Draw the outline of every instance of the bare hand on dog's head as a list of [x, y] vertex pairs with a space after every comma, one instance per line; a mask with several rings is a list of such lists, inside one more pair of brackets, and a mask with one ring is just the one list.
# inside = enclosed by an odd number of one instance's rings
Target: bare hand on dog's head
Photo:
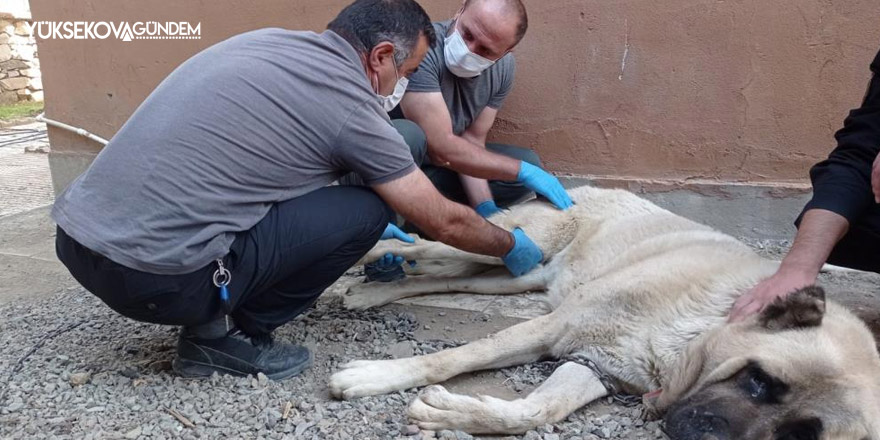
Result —
[[761, 311], [778, 298], [784, 297], [802, 288], [815, 283], [816, 277], [800, 271], [788, 270], [783, 269], [760, 283], [737, 299], [729, 315], [728, 322], [739, 322]]

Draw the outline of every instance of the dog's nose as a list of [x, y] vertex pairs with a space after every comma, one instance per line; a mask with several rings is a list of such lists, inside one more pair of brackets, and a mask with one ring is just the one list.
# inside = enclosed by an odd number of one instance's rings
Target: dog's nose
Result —
[[675, 440], [728, 440], [730, 426], [726, 419], [710, 411], [693, 408], [689, 410], [676, 412], [672, 417], [667, 418], [664, 425], [663, 430], [670, 439]]

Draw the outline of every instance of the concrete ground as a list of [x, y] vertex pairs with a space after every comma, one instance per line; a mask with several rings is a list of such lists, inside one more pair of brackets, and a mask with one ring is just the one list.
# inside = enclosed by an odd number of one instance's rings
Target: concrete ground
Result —
[[47, 157], [48, 143], [45, 124], [37, 123], [31, 123], [7, 128], [0, 128], [0, 217], [47, 205], [53, 201], [53, 194]]
[[57, 260], [54, 251], [54, 225], [49, 216], [50, 206], [54, 199], [49, 168], [47, 150], [49, 146], [44, 123], [29, 123], [24, 125], [0, 129], [0, 269], [0, 305], [19, 299], [39, 299], [77, 284]]

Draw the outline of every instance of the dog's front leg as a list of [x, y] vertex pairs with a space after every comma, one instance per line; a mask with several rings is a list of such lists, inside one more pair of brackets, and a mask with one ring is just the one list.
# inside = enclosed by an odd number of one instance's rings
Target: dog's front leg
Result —
[[513, 326], [491, 336], [466, 345], [423, 356], [393, 360], [365, 361], [355, 361], [342, 366], [342, 370], [334, 374], [330, 380], [330, 391], [334, 397], [346, 399], [379, 394], [440, 382], [466, 372], [505, 367], [536, 361], [544, 356], [549, 355], [554, 344], [560, 339], [565, 327], [565, 322], [552, 313]]
[[365, 309], [382, 305], [401, 299], [428, 293], [468, 293], [501, 295], [546, 290], [548, 273], [544, 268], [540, 267], [521, 277], [515, 278], [505, 269], [495, 269], [489, 273], [462, 278], [447, 278], [426, 276], [408, 278], [400, 281], [389, 283], [372, 283], [358, 284], [351, 286], [344, 296], [344, 306], [349, 309]]
[[423, 390], [410, 406], [408, 412], [411, 419], [422, 429], [439, 431], [444, 429], [461, 430], [476, 434], [519, 434], [544, 424], [559, 422], [581, 407], [606, 395], [606, 390], [593, 371], [582, 365], [569, 362], [558, 368], [540, 387], [523, 399], [509, 401], [487, 396], [474, 397], [449, 393], [444, 387], [435, 385]]
[[440, 242], [425, 240], [414, 235], [416, 241], [412, 244], [406, 243], [396, 240], [381, 240], [355, 264], [360, 265], [374, 261], [389, 253], [401, 256], [408, 260], [446, 260], [470, 262], [498, 266], [504, 266], [501, 258], [466, 252]]

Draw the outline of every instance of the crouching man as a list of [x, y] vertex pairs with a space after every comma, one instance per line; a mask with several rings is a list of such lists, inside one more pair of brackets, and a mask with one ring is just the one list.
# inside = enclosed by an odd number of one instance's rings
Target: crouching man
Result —
[[[52, 214], [58, 225], [57, 254], [73, 275], [87, 289], [120, 314], [139, 321], [182, 326], [173, 370], [185, 376], [264, 374], [275, 380], [293, 376], [310, 366], [311, 354], [302, 346], [272, 340], [272, 332], [311, 306], [320, 294], [382, 238], [409, 239], [390, 223], [394, 211], [445, 243], [471, 252], [501, 257], [515, 276], [529, 271], [543, 259], [540, 251], [521, 230], [506, 231], [489, 224], [471, 209], [445, 199], [416, 165], [406, 144], [391, 124], [383, 106], [401, 79], [413, 73], [436, 38], [425, 10], [412, 0], [357, 0], [338, 15], [323, 33], [263, 29], [239, 35], [208, 48], [182, 64], [155, 89], [96, 158], [92, 166], [59, 196]], [[367, 186], [327, 186], [341, 176], [354, 172]]]

